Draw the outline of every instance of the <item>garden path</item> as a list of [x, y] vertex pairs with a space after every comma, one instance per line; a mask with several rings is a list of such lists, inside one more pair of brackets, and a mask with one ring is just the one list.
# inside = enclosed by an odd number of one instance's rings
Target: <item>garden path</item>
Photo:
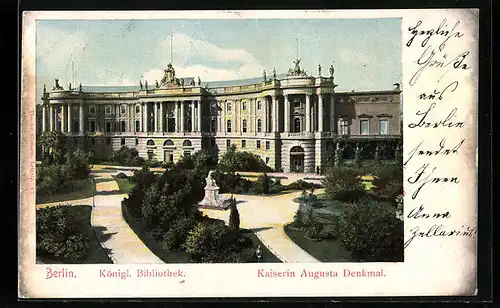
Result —
[[[260, 239], [263, 244], [281, 260], [286, 263], [315, 263], [320, 262], [294, 243], [287, 235], [284, 230], [284, 224], [291, 222], [298, 208], [299, 204], [292, 200], [299, 196], [301, 192], [290, 193], [272, 196], [266, 196], [244, 195], [234, 194], [238, 204], [237, 205], [240, 216], [240, 227], [251, 230]], [[230, 211], [226, 211], [207, 209], [201, 211], [206, 215], [213, 218], [221, 219], [228, 223]]]
[[160, 264], [164, 262], [155, 255], [139, 238], [124, 220], [121, 211], [121, 202], [127, 195], [121, 193], [116, 182], [111, 176], [117, 171], [113, 170], [107, 170], [96, 165], [92, 170], [92, 174], [96, 181], [96, 193], [94, 202], [95, 206], [92, 211], [91, 224], [100, 243], [114, 263], [123, 264]]

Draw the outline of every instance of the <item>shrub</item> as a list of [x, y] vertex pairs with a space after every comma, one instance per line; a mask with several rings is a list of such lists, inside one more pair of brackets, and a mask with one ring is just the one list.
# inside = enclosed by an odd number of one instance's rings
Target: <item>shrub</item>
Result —
[[338, 219], [335, 232], [343, 243], [346, 249], [350, 250], [355, 257], [362, 261], [369, 262], [388, 262], [403, 261], [404, 251], [403, 245], [404, 237], [403, 222], [395, 218], [395, 213], [394, 208], [380, 204], [370, 199], [364, 199], [357, 203], [348, 204], [343, 212]]
[[313, 183], [311, 183], [300, 179], [287, 185], [286, 188], [290, 190], [308, 190], [312, 188], [319, 188], [321, 185]]
[[396, 164], [387, 166], [383, 169], [379, 169], [373, 182], [374, 187], [372, 189], [376, 196], [382, 200], [387, 200], [394, 201], [397, 197], [399, 195], [403, 193], [403, 170], [401, 164]]
[[82, 261], [89, 255], [89, 240], [86, 234], [79, 230], [80, 223], [74, 215], [70, 206], [61, 205], [39, 209], [36, 211], [36, 250], [38, 254], [43, 255], [66, 262], [73, 263], [77, 263]]
[[139, 156], [137, 149], [133, 148], [129, 148], [125, 146], [122, 146], [118, 151], [114, 152], [111, 159], [121, 165], [128, 166], [143, 166], [145, 163], [145, 159]]
[[231, 202], [229, 221], [229, 229], [233, 231], [238, 231], [240, 226], [240, 218], [239, 213], [237, 208], [235, 199], [234, 198], [232, 204]]
[[165, 233], [163, 240], [163, 249], [169, 251], [175, 251], [180, 249], [185, 243], [190, 230], [191, 231], [196, 224], [196, 220], [192, 217], [181, 217], [173, 222], [171, 227], [169, 231]]
[[55, 164], [45, 166], [43, 165], [37, 167], [36, 182], [36, 188], [37, 194], [46, 194], [51, 195], [57, 192], [57, 191], [61, 185], [65, 180], [65, 178], [61, 167], [62, 166]]
[[223, 239], [226, 229], [224, 225], [205, 221], [199, 223], [190, 231], [185, 244], [186, 251], [190, 253], [190, 257], [196, 262], [211, 263], [217, 262], [220, 258], [221, 251], [223, 250]]
[[233, 173], [237, 171], [269, 172], [273, 170], [268, 166], [265, 163], [258, 155], [251, 153], [243, 151], [237, 151], [235, 145], [232, 145], [228, 151], [223, 154], [219, 162], [219, 169], [223, 172]]
[[365, 195], [364, 188], [359, 177], [360, 175], [355, 169], [347, 168], [333, 168], [328, 171], [326, 176], [323, 181], [325, 187], [325, 191], [331, 198], [335, 200], [348, 201], [357, 201]]
[[116, 178], [121, 179], [127, 179], [128, 177], [125, 173], [121, 172], [117, 174], [116, 177]]
[[243, 178], [239, 174], [231, 173], [225, 173], [218, 171], [213, 172], [213, 177], [217, 184], [220, 188], [220, 193], [246, 193], [252, 188], [253, 184], [252, 182]]

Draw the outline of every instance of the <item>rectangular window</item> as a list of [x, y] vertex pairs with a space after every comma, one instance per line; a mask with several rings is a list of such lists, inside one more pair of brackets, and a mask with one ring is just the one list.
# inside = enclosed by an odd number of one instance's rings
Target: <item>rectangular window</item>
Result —
[[382, 119], [380, 120], [379, 121], [379, 127], [380, 135], [387, 135], [389, 131], [388, 124], [388, 120], [386, 119]]
[[242, 110], [246, 110], [246, 102], [242, 102]]
[[139, 139], [137, 136], [135, 139], [135, 145], [137, 146], [139, 143]]
[[95, 132], [96, 130], [96, 125], [95, 121], [90, 121], [90, 132]]
[[135, 106], [135, 111], [136, 115], [139, 115], [140, 113], [140, 106], [138, 105]]
[[231, 144], [231, 142], [228, 138], [228, 140], [226, 140], [226, 147], [229, 148], [230, 148]]
[[348, 120], [346, 119], [341, 119], [340, 121], [341, 135], [345, 135], [349, 134], [349, 127]]
[[258, 140], [256, 142], [256, 148], [259, 149], [261, 148], [261, 142], [262, 141]]
[[107, 105], [105, 107], [105, 113], [106, 115], [110, 115], [111, 113], [111, 106]]
[[125, 105], [121, 105], [121, 109], [119, 110], [121, 110], [121, 114], [125, 114], [126, 112], [126, 106]]
[[184, 157], [187, 157], [191, 155], [190, 153], [192, 152], [189, 151], [184, 151]]
[[362, 119], [364, 120], [360, 120], [360, 134], [363, 135], [369, 135], [369, 120], [367, 119]]
[[261, 101], [258, 101], [257, 104], [257, 109], [260, 110], [261, 110], [262, 106]]
[[106, 122], [106, 132], [111, 132], [111, 122]]
[[270, 141], [266, 141], [266, 150], [270, 150]]
[[241, 146], [242, 148], [246, 148], [246, 140], [242, 140], [241, 142]]
[[125, 144], [125, 138], [121, 138], [121, 145], [124, 146]]
[[226, 110], [229, 111], [233, 110], [232, 109], [231, 102], [227, 102], [226, 106]]
[[90, 106], [89, 107], [89, 114], [94, 115], [95, 113], [95, 107], [96, 106], [92, 105]]

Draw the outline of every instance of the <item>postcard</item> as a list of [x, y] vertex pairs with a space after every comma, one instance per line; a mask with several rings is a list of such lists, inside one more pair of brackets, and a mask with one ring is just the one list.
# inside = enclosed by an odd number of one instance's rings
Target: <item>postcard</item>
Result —
[[19, 298], [170, 298], [422, 296], [474, 296], [477, 292], [477, 205], [478, 9], [440, 9], [432, 10], [149, 11], [25, 11], [22, 20], [22, 78], [19, 231]]

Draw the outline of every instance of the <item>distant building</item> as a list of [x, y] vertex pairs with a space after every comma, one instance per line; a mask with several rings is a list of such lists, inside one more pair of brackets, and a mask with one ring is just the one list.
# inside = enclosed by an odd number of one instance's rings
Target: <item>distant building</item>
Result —
[[334, 151], [337, 142], [367, 139], [401, 139], [400, 89], [398, 85], [392, 90], [361, 92], [336, 92], [332, 66], [329, 77], [310, 77], [300, 68], [299, 59], [286, 75], [266, 77], [265, 71], [261, 80], [217, 82], [203, 82], [197, 78], [177, 78], [173, 66], [169, 64], [161, 81], [154, 85], [140, 82], [140, 87], [80, 87], [70, 90], [62, 89], [57, 80], [51, 91], [43, 91], [42, 130], [60, 130], [67, 136], [68, 147], [82, 147], [92, 151], [97, 158], [107, 159], [115, 151], [124, 146], [138, 149], [140, 156], [152, 160], [171, 162], [202, 149], [210, 149], [221, 155], [234, 143], [238, 149], [258, 154], [273, 170], [312, 172], [325, 164], [327, 156]]

